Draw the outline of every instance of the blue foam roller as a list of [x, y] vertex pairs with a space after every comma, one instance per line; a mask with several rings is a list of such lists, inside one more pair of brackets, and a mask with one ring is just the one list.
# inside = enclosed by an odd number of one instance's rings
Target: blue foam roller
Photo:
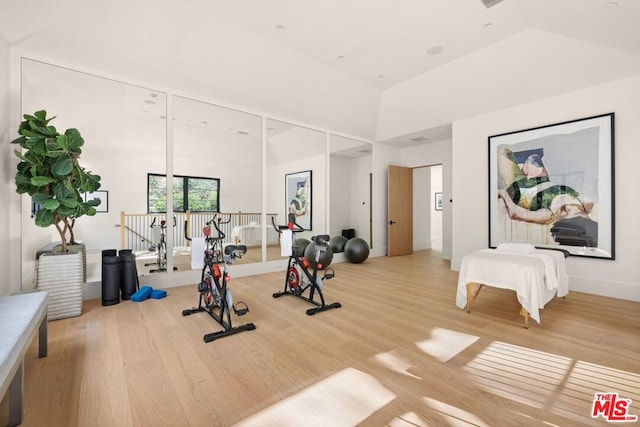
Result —
[[136, 302], [140, 302], [150, 297], [153, 291], [153, 289], [149, 286], [144, 286], [139, 289], [139, 290], [132, 294], [130, 298], [131, 300]]
[[164, 290], [153, 290], [151, 293], [150, 297], [154, 299], [159, 299], [163, 298], [167, 296], [167, 292]]

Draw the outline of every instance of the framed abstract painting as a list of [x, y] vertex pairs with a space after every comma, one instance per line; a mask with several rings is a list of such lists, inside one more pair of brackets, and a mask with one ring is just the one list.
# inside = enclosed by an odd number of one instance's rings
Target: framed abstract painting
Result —
[[312, 230], [312, 170], [285, 174], [285, 195], [286, 211], [288, 215], [288, 223], [293, 216], [295, 222], [305, 230]]
[[615, 228], [614, 201], [614, 112], [590, 117], [492, 136], [488, 138], [489, 164], [489, 248], [504, 242], [529, 243], [540, 247], [564, 249], [572, 255], [597, 258], [615, 259], [614, 232]]

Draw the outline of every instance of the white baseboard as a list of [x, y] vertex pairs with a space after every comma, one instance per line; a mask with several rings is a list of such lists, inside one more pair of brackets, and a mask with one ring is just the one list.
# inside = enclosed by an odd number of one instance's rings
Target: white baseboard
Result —
[[576, 276], [570, 276], [570, 280], [569, 285], [570, 291], [582, 292], [602, 296], [640, 302], [640, 284], [636, 284], [620, 282], [610, 282], [592, 278]]

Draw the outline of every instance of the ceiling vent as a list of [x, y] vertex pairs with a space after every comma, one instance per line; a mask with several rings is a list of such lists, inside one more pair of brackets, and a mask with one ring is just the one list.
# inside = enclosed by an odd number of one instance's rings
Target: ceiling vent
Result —
[[486, 8], [490, 8], [490, 7], [494, 6], [504, 0], [481, 0], [483, 4], [484, 4]]

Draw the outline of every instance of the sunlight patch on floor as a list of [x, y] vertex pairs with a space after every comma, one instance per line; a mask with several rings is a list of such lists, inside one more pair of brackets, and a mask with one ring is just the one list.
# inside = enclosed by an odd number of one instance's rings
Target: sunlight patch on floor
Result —
[[631, 413], [640, 413], [640, 378], [639, 374], [581, 361], [575, 361], [566, 357], [501, 342], [493, 342], [464, 367], [473, 377], [476, 383], [497, 396], [524, 404], [531, 407], [542, 409], [578, 422], [589, 420], [595, 392], [618, 392], [622, 398], [632, 399]]
[[489, 425], [484, 422], [477, 416], [464, 410], [458, 408], [437, 400], [425, 397], [423, 399], [427, 405], [440, 413], [447, 421], [449, 426], [467, 426], [490, 427]]
[[478, 336], [471, 335], [442, 328], [432, 328], [430, 338], [426, 340], [416, 343], [418, 348], [436, 359], [444, 363], [451, 359], [478, 340]]
[[429, 427], [429, 424], [425, 423], [418, 415], [413, 412], [409, 412], [393, 419], [389, 424], [390, 427]]
[[325, 425], [334, 427], [345, 426], [353, 426], [358, 424], [393, 400], [395, 395], [379, 383], [374, 377], [352, 368], [347, 368], [264, 410], [240, 422], [236, 426], [261, 426], [296, 427], [308, 425]]
[[380, 353], [374, 356], [373, 360], [381, 365], [386, 368], [394, 372], [414, 378], [421, 379], [421, 378], [409, 372], [410, 368], [415, 367], [406, 359], [402, 356], [398, 355], [396, 351], [389, 351], [391, 352]]

